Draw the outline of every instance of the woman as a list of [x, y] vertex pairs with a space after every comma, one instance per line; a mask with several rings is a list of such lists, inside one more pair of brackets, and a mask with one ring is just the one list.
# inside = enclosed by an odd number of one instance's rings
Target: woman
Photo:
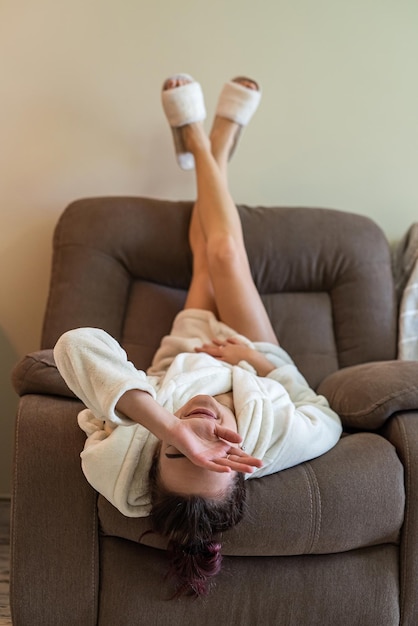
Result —
[[153, 530], [167, 537], [173, 575], [177, 583], [176, 596], [184, 593], [205, 594], [210, 578], [219, 572], [221, 561], [219, 534], [239, 522], [245, 510], [245, 479], [269, 474], [323, 454], [339, 440], [342, 425], [323, 397], [315, 395], [279, 344], [251, 275], [238, 212], [227, 187], [227, 166], [240, 132], [256, 109], [261, 95], [256, 82], [240, 77], [227, 84], [222, 92], [209, 138], [204, 131], [205, 110], [200, 86], [188, 75], [179, 75], [165, 81], [162, 94], [164, 108], [172, 129], [178, 161], [184, 169], [196, 169], [197, 197], [190, 220], [189, 238], [193, 256], [193, 273], [184, 309], [176, 318], [170, 335], [164, 338], [147, 373], [136, 370], [116, 341], [99, 329], [77, 329], [64, 334], [57, 343], [54, 354], [58, 368], [71, 389], [89, 407], [79, 415], [79, 423], [88, 436], [81, 460], [88, 481], [124, 514], [134, 516], [151, 515]]

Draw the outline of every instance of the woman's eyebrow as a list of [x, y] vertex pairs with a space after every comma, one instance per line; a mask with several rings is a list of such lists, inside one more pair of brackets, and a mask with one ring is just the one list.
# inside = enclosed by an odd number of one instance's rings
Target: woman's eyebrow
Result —
[[181, 453], [167, 453], [166, 451], [165, 456], [170, 459], [181, 458], [185, 458], [185, 455]]

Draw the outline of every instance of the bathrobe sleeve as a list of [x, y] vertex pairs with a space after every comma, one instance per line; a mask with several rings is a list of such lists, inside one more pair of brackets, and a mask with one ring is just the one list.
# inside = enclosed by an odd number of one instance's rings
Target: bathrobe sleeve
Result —
[[138, 389], [147, 392], [155, 398], [156, 392], [151, 378], [142, 371], [138, 371], [128, 359], [126, 353], [114, 339], [104, 331], [93, 328], [82, 328], [66, 332], [58, 341], [53, 352], [58, 369], [70, 388], [88, 408], [78, 414], [78, 423], [87, 436], [81, 459], [82, 468], [88, 482], [123, 514], [130, 517], [141, 517], [149, 514], [151, 505], [149, 492], [148, 473], [158, 439], [145, 428], [116, 411], [115, 407], [120, 397], [129, 389]]
[[265, 378], [259, 377], [243, 368], [234, 368], [233, 381], [235, 407], [238, 421], [238, 429], [243, 438], [245, 451], [263, 460], [263, 467], [254, 471], [248, 478], [256, 478], [279, 471], [324, 454], [335, 445], [341, 436], [342, 428], [340, 420], [336, 413], [332, 410], [324, 397], [317, 394], [311, 389], [293, 363], [287, 363], [275, 369]]
[[115, 407], [121, 396], [128, 390], [137, 389], [147, 392], [155, 399], [156, 395], [155, 384], [152, 384], [153, 379], [135, 367], [128, 359], [126, 353], [114, 338], [103, 330], [92, 328], [79, 328], [67, 332], [60, 337], [54, 349], [54, 356], [57, 367], [69, 387], [82, 402], [89, 408], [96, 418], [104, 420], [113, 426], [134, 424], [131, 420], [117, 411]]

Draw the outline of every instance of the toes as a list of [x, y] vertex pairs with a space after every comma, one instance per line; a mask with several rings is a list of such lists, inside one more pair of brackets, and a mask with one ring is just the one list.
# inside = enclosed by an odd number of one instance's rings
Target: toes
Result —
[[163, 90], [167, 90], [172, 89], [176, 86], [175, 81], [174, 79], [170, 78], [169, 78], [164, 82], [163, 86]]
[[163, 90], [168, 90], [176, 88], [184, 85], [189, 83], [191, 81], [184, 77], [180, 76], [176, 77], [171, 77], [166, 80], [163, 85]]
[[259, 90], [259, 86], [258, 86], [257, 82], [249, 78], [240, 76], [233, 79], [233, 82], [236, 82], [249, 89], [251, 89], [257, 91]]

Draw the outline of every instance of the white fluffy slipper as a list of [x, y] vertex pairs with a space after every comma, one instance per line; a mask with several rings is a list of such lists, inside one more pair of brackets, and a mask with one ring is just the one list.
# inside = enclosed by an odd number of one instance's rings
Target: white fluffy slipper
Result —
[[240, 78], [243, 80], [248, 80], [257, 85], [257, 89], [248, 88], [237, 81], [237, 79], [227, 82], [224, 86], [219, 97], [215, 115], [225, 118], [237, 123], [241, 127], [236, 135], [233, 147], [230, 154], [231, 157], [236, 145], [242, 129], [247, 125], [257, 109], [261, 99], [261, 91], [258, 87], [257, 83], [251, 79]]
[[172, 130], [177, 160], [181, 168], [185, 170], [189, 170], [194, 169], [195, 164], [193, 154], [187, 151], [182, 134], [182, 127], [193, 122], [203, 121], [206, 117], [206, 112], [203, 94], [200, 84], [187, 74], [178, 74], [171, 77], [173, 79], [184, 79], [190, 81], [185, 84], [177, 87], [162, 90], [162, 105], [167, 118]]

